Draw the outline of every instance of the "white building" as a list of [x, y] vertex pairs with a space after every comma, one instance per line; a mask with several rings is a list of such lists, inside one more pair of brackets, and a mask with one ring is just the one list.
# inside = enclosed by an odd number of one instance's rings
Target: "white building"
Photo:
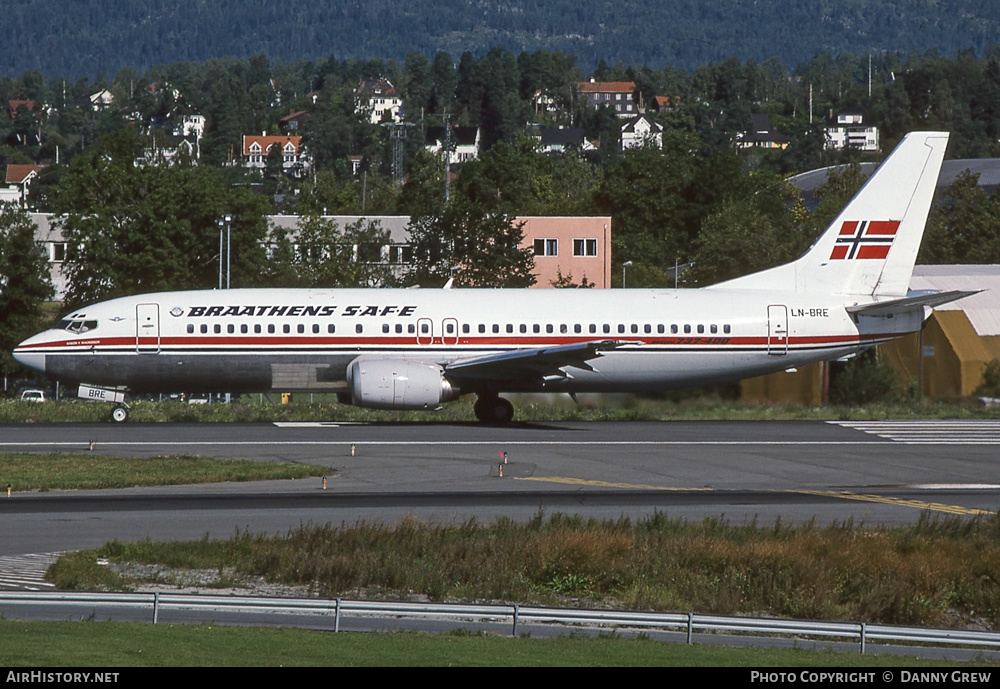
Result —
[[244, 135], [242, 151], [244, 167], [263, 170], [266, 166], [268, 156], [274, 146], [278, 146], [282, 153], [282, 166], [284, 171], [291, 176], [298, 178], [308, 171], [311, 161], [301, 144], [301, 137], [297, 136], [273, 135], [245, 136]]
[[[452, 126], [450, 141], [451, 151], [449, 163], [455, 164], [478, 159], [480, 151], [480, 131], [479, 127], [463, 126]], [[446, 144], [445, 127], [427, 127], [425, 150], [433, 154], [441, 154]]]
[[837, 150], [851, 147], [861, 151], [879, 151], [879, 135], [878, 128], [870, 124], [865, 124], [863, 113], [859, 110], [842, 110], [834, 116], [831, 112], [826, 129], [826, 148]]
[[645, 115], [637, 115], [624, 124], [621, 129], [621, 149], [626, 150], [630, 148], [635, 148], [650, 144], [658, 148], [662, 148], [662, 138], [663, 126], [655, 122]]
[[361, 81], [355, 90], [356, 112], [360, 113], [367, 112], [369, 121], [373, 124], [378, 124], [382, 122], [387, 113], [392, 122], [401, 122], [402, 116], [403, 100], [396, 88], [387, 79], [383, 78]]

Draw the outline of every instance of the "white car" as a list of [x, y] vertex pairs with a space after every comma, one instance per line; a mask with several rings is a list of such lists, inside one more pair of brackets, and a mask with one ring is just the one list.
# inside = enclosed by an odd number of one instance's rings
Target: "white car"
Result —
[[40, 390], [26, 390], [22, 392], [20, 400], [23, 402], [44, 402], [48, 401], [45, 392]]

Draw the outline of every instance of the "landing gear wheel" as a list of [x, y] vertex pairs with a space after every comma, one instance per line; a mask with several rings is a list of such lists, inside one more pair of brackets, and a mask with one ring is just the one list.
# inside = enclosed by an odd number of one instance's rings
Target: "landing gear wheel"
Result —
[[478, 420], [484, 423], [500, 425], [509, 423], [513, 419], [514, 413], [513, 405], [507, 399], [496, 397], [479, 397], [474, 406], [474, 412]]
[[128, 417], [128, 411], [126, 407], [120, 406], [115, 406], [111, 413], [111, 417], [114, 422], [118, 423], [122, 423], [126, 421]]

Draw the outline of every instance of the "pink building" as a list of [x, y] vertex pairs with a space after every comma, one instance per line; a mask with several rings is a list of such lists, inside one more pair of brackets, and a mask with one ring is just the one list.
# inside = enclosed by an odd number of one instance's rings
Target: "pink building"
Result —
[[549, 288], [561, 277], [575, 284], [581, 284], [584, 278], [596, 288], [607, 288], [611, 286], [611, 217], [583, 217], [519, 217], [514, 222], [523, 222], [524, 238], [522, 246], [532, 248], [534, 252], [536, 288]]

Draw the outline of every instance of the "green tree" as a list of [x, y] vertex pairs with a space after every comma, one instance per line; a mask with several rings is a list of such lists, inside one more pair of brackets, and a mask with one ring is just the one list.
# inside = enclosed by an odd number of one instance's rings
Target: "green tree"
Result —
[[997, 195], [990, 199], [978, 183], [979, 175], [967, 170], [958, 176], [944, 191], [941, 202], [934, 207], [929, 218], [925, 236], [918, 259], [923, 263], [967, 263], [980, 264], [1000, 262], [1000, 205], [997, 201]]
[[187, 288], [209, 288], [218, 284], [220, 218], [228, 213], [232, 218], [230, 225], [233, 286], [251, 286], [260, 284], [265, 258], [261, 245], [266, 235], [267, 200], [242, 187], [225, 186], [213, 171], [203, 166], [136, 166], [134, 161], [141, 145], [133, 132], [125, 130], [109, 137], [93, 152], [76, 158], [60, 184], [59, 203], [64, 216], [61, 222], [64, 235], [71, 248], [65, 266], [70, 281], [66, 301], [70, 307], [127, 294]]
[[695, 244], [696, 248], [693, 259], [692, 277], [697, 284], [709, 284], [755, 272], [793, 260], [808, 248], [814, 235], [803, 223], [805, 213], [801, 199], [794, 187], [775, 174], [767, 171], [757, 171], [747, 176], [740, 192], [725, 199], [712, 214], [705, 219]]
[[441, 214], [416, 217], [411, 221], [411, 243], [413, 254], [413, 264], [409, 281], [424, 286], [441, 286], [453, 277], [456, 286], [477, 287], [527, 287], [535, 283], [533, 254], [530, 248], [522, 248], [523, 224], [515, 223], [508, 215], [491, 211], [460, 198], [453, 201]]
[[828, 171], [826, 181], [815, 190], [814, 196], [816, 204], [809, 221], [815, 236], [823, 231], [833, 222], [850, 200], [860, 189], [868, 177], [863, 171], [857, 162], [833, 168]]
[[5, 376], [13, 373], [19, 368], [10, 354], [15, 345], [39, 329], [42, 303], [52, 297], [53, 289], [49, 276], [49, 268], [45, 252], [35, 241], [35, 226], [26, 211], [8, 203], [0, 208], [0, 370]]
[[382, 254], [383, 248], [390, 244], [390, 234], [377, 221], [359, 220], [340, 228], [336, 222], [311, 213], [299, 219], [295, 233], [290, 235], [273, 229], [271, 237], [272, 253], [268, 270], [275, 285], [294, 287], [382, 287], [395, 285], [395, 279], [391, 266]]

